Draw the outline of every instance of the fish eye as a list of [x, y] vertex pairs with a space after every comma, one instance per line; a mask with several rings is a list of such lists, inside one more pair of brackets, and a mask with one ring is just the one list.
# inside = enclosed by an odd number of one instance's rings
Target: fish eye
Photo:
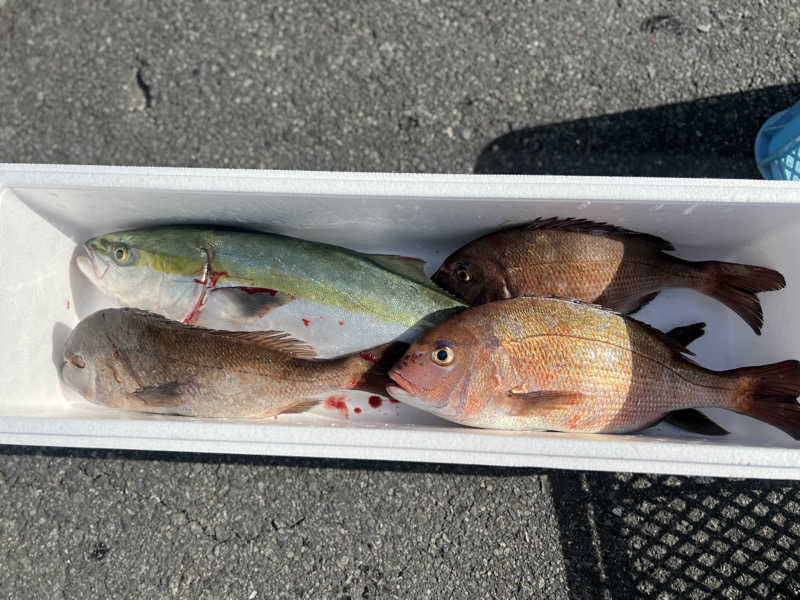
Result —
[[78, 355], [73, 355], [69, 357], [68, 361], [74, 366], [82, 370], [85, 366], [85, 361]]
[[115, 260], [119, 263], [123, 263], [127, 260], [129, 255], [128, 250], [125, 246], [117, 246], [113, 251], [113, 256]]
[[455, 272], [457, 278], [463, 282], [468, 282], [472, 279], [469, 271], [465, 265], [460, 265]]
[[448, 347], [439, 347], [433, 351], [432, 355], [432, 359], [435, 364], [442, 366], [447, 366], [453, 363], [455, 357], [452, 349]]

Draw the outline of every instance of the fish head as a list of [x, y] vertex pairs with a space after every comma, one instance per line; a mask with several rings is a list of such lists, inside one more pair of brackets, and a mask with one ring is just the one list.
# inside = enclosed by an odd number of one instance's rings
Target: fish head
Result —
[[124, 390], [124, 382], [119, 375], [120, 369], [115, 370], [112, 362], [117, 354], [115, 341], [112, 336], [114, 329], [114, 311], [106, 309], [94, 313], [80, 322], [69, 335], [63, 348], [60, 375], [65, 385], [78, 393], [89, 402], [109, 406], [115, 404], [112, 399], [121, 397]]
[[432, 329], [414, 342], [405, 354], [389, 372], [389, 377], [395, 383], [387, 388], [388, 393], [397, 400], [448, 419], [463, 422], [464, 415], [475, 409], [475, 402], [481, 394], [476, 393], [482, 389], [485, 370], [480, 368], [488, 359], [488, 351], [469, 327], [460, 324], [457, 316]]
[[432, 278], [437, 285], [471, 305], [478, 305], [512, 297], [507, 285], [507, 274], [503, 262], [491, 248], [485, 248], [481, 246], [482, 241], [478, 240], [451, 254], [443, 263]]
[[77, 257], [77, 266], [86, 277], [105, 294], [115, 299], [123, 305], [136, 307], [179, 319], [189, 312], [196, 301], [198, 288], [203, 287], [199, 279], [203, 274], [204, 256], [202, 252], [187, 245], [188, 251], [194, 252], [194, 257], [177, 256], [168, 245], [173, 241], [167, 232], [160, 239], [158, 230], [140, 230], [112, 233], [92, 238], [85, 243], [86, 255]]

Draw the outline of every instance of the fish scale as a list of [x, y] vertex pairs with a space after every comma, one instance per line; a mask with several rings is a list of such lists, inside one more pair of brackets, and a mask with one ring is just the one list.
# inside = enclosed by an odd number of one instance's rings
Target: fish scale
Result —
[[78, 267], [99, 289], [123, 305], [152, 311], [170, 318], [210, 328], [243, 331], [280, 330], [311, 345], [320, 357], [335, 357], [399, 339], [407, 341], [466, 305], [435, 286], [423, 272], [423, 261], [407, 257], [358, 253], [346, 248], [267, 233], [196, 227], [158, 227], [106, 234], [86, 242], [86, 256], [77, 257]]
[[735, 311], [759, 334], [763, 323], [762, 308], [755, 293], [780, 289], [785, 286], [785, 280], [778, 272], [761, 267], [713, 261], [691, 262], [666, 254], [674, 248], [663, 239], [606, 224], [577, 219], [539, 219], [530, 224], [490, 234], [467, 244], [449, 256], [434, 276], [437, 284], [473, 305], [522, 296], [556, 296], [596, 303], [626, 314], [638, 310], [664, 288], [690, 288], [715, 298]]
[[314, 405], [312, 396], [346, 389], [360, 389], [382, 393], [386, 383], [386, 370], [405, 344], [391, 344], [371, 349], [369, 359], [356, 354], [336, 359], [312, 360], [313, 352], [302, 343], [275, 332], [237, 332], [215, 331], [179, 323], [148, 312], [132, 309], [105, 309], [92, 314], [77, 325], [65, 343], [61, 373], [65, 382], [91, 401], [117, 408], [149, 412], [203, 417], [262, 418], [286, 412], [300, 412]]
[[[645, 324], [600, 307], [576, 301], [553, 298], [517, 298], [473, 307], [441, 324], [418, 339], [389, 374], [398, 385], [388, 389], [397, 399], [455, 422], [478, 427], [521, 430], [530, 429], [609, 433], [634, 431], [653, 424], [674, 411], [692, 408], [728, 408], [759, 418], [792, 432], [800, 431], [800, 409], [795, 400], [800, 391], [800, 363], [795, 361], [717, 372], [706, 369], [684, 357], [688, 350], [675, 340]], [[443, 364], [436, 363], [446, 354]]]

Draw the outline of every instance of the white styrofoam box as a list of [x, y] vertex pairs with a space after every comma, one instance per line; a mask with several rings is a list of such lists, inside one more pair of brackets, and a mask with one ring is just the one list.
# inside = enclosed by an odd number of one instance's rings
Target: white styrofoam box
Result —
[[285, 416], [266, 422], [217, 421], [125, 413], [74, 400], [62, 389], [56, 369], [64, 339], [77, 320], [110, 303], [91, 286], [74, 266], [74, 257], [85, 238], [120, 229], [172, 223], [239, 225], [345, 246], [364, 251], [416, 255], [428, 260], [431, 273], [447, 254], [465, 242], [494, 229], [542, 216], [578, 217], [600, 220], [662, 236], [674, 243], [683, 258], [739, 261], [779, 269], [789, 281], [786, 290], [762, 294], [766, 325], [760, 338], [737, 316], [717, 302], [691, 291], [667, 290], [636, 316], [663, 329], [702, 320], [708, 323], [706, 335], [692, 346], [701, 365], [719, 369], [800, 357], [800, 263], [795, 242], [800, 234], [800, 187], [790, 182], [523, 176], [426, 175], [27, 165], [0, 164], [0, 265], [4, 283], [0, 288], [0, 443], [355, 458], [800, 479], [800, 444], [773, 427], [721, 410], [705, 411], [732, 432], [724, 438], [702, 438], [662, 424], [637, 435], [579, 435], [558, 433], [485, 431], [459, 427], [398, 403], [371, 410], [361, 397], [353, 400], [363, 411], [346, 419], [332, 411]]

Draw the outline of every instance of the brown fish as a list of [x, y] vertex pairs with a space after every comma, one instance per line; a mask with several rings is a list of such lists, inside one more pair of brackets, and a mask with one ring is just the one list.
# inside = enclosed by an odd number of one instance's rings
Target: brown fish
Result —
[[763, 323], [762, 307], [755, 293], [781, 289], [786, 285], [783, 276], [776, 271], [761, 267], [714, 261], [690, 262], [664, 253], [675, 249], [670, 243], [658, 237], [588, 220], [551, 218], [535, 220], [532, 224], [490, 234], [465, 245], [447, 258], [433, 278], [438, 285], [473, 305], [522, 296], [555, 296], [595, 303], [625, 314], [634, 312], [653, 299], [663, 288], [690, 288], [717, 299], [737, 313], [759, 334]]
[[260, 419], [283, 413], [305, 411], [320, 401], [309, 397], [338, 390], [359, 389], [373, 392], [385, 390], [388, 368], [408, 346], [402, 343], [388, 344], [369, 351], [336, 359], [316, 360], [312, 348], [280, 332], [232, 332], [211, 330], [185, 325], [145, 311], [126, 308], [101, 310], [82, 320], [71, 333], [65, 344], [61, 372], [64, 381], [90, 401], [112, 407], [146, 412], [204, 417], [247, 418]]
[[692, 353], [675, 340], [645, 324], [605, 309], [576, 301], [551, 298], [517, 298], [470, 308], [428, 331], [415, 342], [388, 375], [398, 384], [387, 389], [393, 397], [449, 420], [471, 426], [502, 429], [618, 433], [636, 431], [656, 423], [674, 410], [694, 408], [726, 408], [767, 422], [797, 437], [800, 432], [800, 408], [795, 399], [800, 392], [800, 361], [790, 361], [718, 372], [703, 368], [684, 356]]

